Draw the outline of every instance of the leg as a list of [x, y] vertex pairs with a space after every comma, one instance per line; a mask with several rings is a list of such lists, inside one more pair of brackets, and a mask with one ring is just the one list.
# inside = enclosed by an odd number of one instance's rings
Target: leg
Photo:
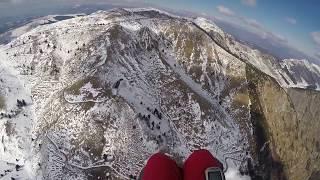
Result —
[[164, 154], [160, 153], [157, 153], [150, 157], [143, 171], [142, 178], [142, 180], [182, 180], [182, 174], [176, 162]]
[[198, 150], [194, 152], [193, 152], [186, 161], [185, 161], [183, 170], [184, 172], [184, 180], [205, 180], [205, 170], [210, 167], [218, 167], [222, 169], [223, 171], [223, 165], [215, 158], [213, 156], [208, 150]]

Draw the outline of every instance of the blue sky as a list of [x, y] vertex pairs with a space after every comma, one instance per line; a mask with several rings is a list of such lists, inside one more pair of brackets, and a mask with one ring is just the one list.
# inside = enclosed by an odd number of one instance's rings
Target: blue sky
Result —
[[176, 10], [191, 11], [200, 14], [216, 18], [242, 27], [262, 37], [295, 49], [299, 50], [308, 55], [320, 59], [320, 0], [93, 0], [89, 1], [83, 0], [0, 0], [0, 18], [6, 16], [22, 16], [27, 13], [34, 12], [49, 11], [54, 8], [61, 8], [67, 4], [101, 3], [113, 3], [122, 4], [130, 6], [140, 6], [138, 5], [154, 6]]

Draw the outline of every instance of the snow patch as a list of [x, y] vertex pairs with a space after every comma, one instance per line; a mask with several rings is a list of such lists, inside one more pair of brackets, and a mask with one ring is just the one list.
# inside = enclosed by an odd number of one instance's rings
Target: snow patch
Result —
[[233, 168], [230, 167], [225, 174], [225, 176], [226, 180], [250, 180], [252, 179], [248, 176], [244, 175], [244, 176], [240, 174], [240, 173], [237, 169]]

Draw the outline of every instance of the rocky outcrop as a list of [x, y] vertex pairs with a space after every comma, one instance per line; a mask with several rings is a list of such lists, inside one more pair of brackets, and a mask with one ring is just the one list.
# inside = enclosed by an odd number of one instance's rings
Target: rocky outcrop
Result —
[[313, 179], [319, 171], [319, 165], [320, 161], [319, 156], [319, 129], [320, 125], [319, 116], [320, 111], [318, 108], [320, 101], [320, 95], [318, 92], [304, 89], [283, 89], [271, 78], [251, 68], [247, 68], [247, 76], [249, 84], [250, 99], [252, 103], [251, 107], [252, 121], [255, 127], [257, 143], [255, 150], [259, 164], [260, 170], [264, 170], [263, 176], [267, 179], [287, 179], [292, 180]]
[[320, 178], [320, 120], [320, 111], [319, 107], [320, 103], [320, 93], [317, 91], [298, 89], [288, 89], [288, 93], [290, 97], [292, 103], [297, 115], [297, 127], [294, 132], [295, 132], [295, 139], [292, 139], [293, 145], [293, 149], [295, 149], [295, 154], [287, 154], [286, 156], [292, 155], [292, 159], [293, 158], [297, 159], [297, 165], [291, 164], [292, 168], [290, 174], [292, 173], [292, 179], [298, 179], [301, 177], [311, 180], [318, 179]]

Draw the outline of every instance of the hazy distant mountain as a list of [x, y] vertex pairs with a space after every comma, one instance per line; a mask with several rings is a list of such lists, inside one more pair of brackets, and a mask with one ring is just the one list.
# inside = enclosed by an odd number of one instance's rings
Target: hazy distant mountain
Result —
[[216, 23], [225, 31], [230, 34], [234, 36], [238, 39], [252, 47], [261, 51], [272, 55], [279, 59], [279, 60], [284, 59], [288, 59], [292, 58], [297, 59], [307, 59], [312, 62], [319, 64], [319, 60], [311, 57], [293, 48], [283, 44], [275, 41], [271, 39], [267, 39], [263, 38], [260, 36], [236, 25], [233, 25], [230, 23], [216, 19]]

